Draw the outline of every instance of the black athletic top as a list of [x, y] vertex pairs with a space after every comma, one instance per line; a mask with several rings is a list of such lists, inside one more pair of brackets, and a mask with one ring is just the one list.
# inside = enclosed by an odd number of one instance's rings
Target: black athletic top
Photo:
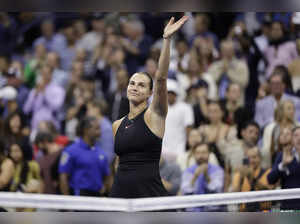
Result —
[[167, 196], [168, 194], [162, 183], [159, 171], [159, 165], [162, 143], [162, 139], [157, 136], [149, 129], [144, 120], [144, 116], [146, 109], [132, 120], [128, 120], [128, 115], [124, 118], [119, 127], [115, 136], [115, 151], [120, 160], [117, 172], [115, 176], [114, 181], [110, 195], [111, 197], [126, 198], [155, 197], [156, 196]]

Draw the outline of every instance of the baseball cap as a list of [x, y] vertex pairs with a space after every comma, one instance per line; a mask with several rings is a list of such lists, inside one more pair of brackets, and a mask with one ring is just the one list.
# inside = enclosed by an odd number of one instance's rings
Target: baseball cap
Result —
[[17, 91], [14, 87], [10, 86], [7, 86], [0, 89], [0, 99], [11, 100], [15, 100], [17, 96]]
[[176, 81], [172, 79], [167, 79], [167, 90], [168, 92], [172, 92], [176, 94], [177, 95], [179, 95], [179, 87], [177, 81]]

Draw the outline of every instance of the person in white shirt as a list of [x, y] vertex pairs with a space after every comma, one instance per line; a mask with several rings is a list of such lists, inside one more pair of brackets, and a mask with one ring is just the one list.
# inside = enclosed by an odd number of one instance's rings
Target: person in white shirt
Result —
[[186, 141], [189, 130], [191, 129], [194, 123], [194, 118], [192, 109], [191, 105], [187, 104], [184, 102], [177, 100], [177, 97], [179, 88], [177, 82], [174, 80], [168, 79], [167, 83], [168, 97], [168, 113], [166, 118], [166, 122], [165, 133], [163, 138], [162, 153], [166, 160], [176, 160], [177, 156], [185, 151], [186, 147]]

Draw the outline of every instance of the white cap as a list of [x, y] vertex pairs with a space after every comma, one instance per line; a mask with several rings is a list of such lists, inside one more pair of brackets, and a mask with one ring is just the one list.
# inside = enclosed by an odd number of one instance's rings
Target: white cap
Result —
[[292, 23], [295, 24], [300, 24], [300, 12], [295, 12], [292, 17]]
[[17, 91], [14, 87], [10, 86], [7, 86], [0, 89], [0, 99], [11, 100], [15, 100], [17, 96]]
[[177, 81], [176, 81], [172, 79], [167, 79], [167, 91], [169, 92], [173, 92], [177, 95], [179, 95], [179, 87]]

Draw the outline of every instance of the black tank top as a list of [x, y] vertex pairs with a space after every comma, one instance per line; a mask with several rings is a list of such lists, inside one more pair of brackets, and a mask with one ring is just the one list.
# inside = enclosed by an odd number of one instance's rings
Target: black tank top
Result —
[[162, 143], [162, 139], [152, 133], [152, 132], [146, 124], [144, 119], [145, 110], [133, 119], [129, 120], [127, 115], [123, 120], [117, 131], [115, 138], [115, 152], [119, 157], [120, 160], [118, 169], [114, 181], [110, 196], [112, 197], [129, 198], [164, 196], [168, 195], [162, 184], [159, 172], [159, 165]]

